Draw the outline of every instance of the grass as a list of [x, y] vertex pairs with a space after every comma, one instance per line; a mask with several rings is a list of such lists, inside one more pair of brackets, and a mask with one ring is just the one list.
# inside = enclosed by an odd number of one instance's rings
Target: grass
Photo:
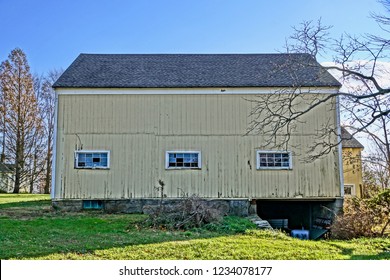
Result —
[[178, 231], [156, 230], [141, 225], [147, 216], [143, 215], [105, 214], [101, 212], [89, 211], [77, 213], [65, 213], [51, 210], [49, 197], [44, 195], [18, 195], [0, 194], [0, 259], [7, 259], [158, 259], [231, 259], [235, 260], [270, 259], [290, 260], [323, 259], [329, 260], [338, 259], [390, 259], [390, 239], [381, 238], [369, 239], [359, 239], [348, 241], [333, 240], [315, 241], [305, 241], [294, 239], [276, 231], [264, 231], [256, 230], [246, 219], [235, 217], [226, 217], [222, 223], [210, 225], [204, 228], [188, 231]]
[[7, 208], [15, 206], [23, 207], [31, 205], [36, 207], [36, 202], [39, 201], [48, 204], [49, 201], [50, 203], [50, 195], [42, 194], [0, 194], [0, 209], [5, 208]]

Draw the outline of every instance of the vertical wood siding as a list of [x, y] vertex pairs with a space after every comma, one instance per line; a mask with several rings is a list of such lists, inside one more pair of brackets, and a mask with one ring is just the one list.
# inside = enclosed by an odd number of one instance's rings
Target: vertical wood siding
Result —
[[[195, 194], [209, 198], [323, 198], [340, 196], [340, 184], [338, 160], [338, 152], [331, 153], [313, 163], [302, 163], [299, 155], [304, 155], [307, 147], [315, 140], [315, 131], [326, 121], [336, 122], [336, 113], [330, 103], [309, 113], [292, 138], [293, 170], [256, 170], [256, 149], [266, 149], [262, 135], [245, 135], [250, 120], [248, 116], [253, 105], [244, 98], [253, 99], [253, 96], [237, 95], [59, 95], [58, 116], [56, 174], [55, 198], [60, 199], [80, 198], [84, 199], [101, 198], [135, 198], [158, 197], [157, 187], [159, 178], [166, 183], [165, 191], [166, 197], [178, 197]], [[92, 170], [74, 169], [74, 151], [82, 146], [84, 150], [111, 150], [111, 164], [109, 170]], [[202, 154], [202, 170], [165, 170], [165, 154], [166, 150], [199, 150]]]

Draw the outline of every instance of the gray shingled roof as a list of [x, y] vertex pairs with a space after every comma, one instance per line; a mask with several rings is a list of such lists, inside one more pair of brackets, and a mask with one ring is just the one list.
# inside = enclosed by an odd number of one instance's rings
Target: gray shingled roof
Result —
[[357, 140], [343, 127], [341, 127], [341, 131], [342, 147], [345, 148], [364, 148], [364, 146]]
[[340, 83], [308, 54], [80, 54], [70, 66], [56, 82], [52, 87], [81, 88], [167, 88], [190, 87], [269, 87], [280, 86], [339, 87]]

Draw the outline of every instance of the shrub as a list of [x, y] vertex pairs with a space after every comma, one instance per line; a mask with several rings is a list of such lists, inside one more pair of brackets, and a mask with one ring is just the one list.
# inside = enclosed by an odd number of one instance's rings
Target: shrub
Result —
[[204, 200], [195, 195], [186, 198], [182, 198], [179, 203], [165, 204], [161, 203], [156, 206], [149, 206], [143, 210], [148, 213], [149, 217], [146, 221], [149, 225], [155, 228], [178, 229], [189, 229], [198, 227], [207, 224], [220, 221], [223, 216], [223, 212], [219, 209], [214, 208]]
[[346, 197], [344, 201], [344, 206], [343, 213], [337, 217], [332, 227], [332, 237], [340, 239], [349, 239], [361, 237], [366, 237], [389, 236], [388, 228], [390, 223], [390, 190], [382, 190], [375, 193], [369, 198]]

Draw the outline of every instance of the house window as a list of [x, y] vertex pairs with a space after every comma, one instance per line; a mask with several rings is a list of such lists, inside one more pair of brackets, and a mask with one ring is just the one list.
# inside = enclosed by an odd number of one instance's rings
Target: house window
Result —
[[83, 209], [102, 209], [103, 207], [103, 202], [100, 200], [84, 200], [83, 203]]
[[257, 169], [292, 169], [292, 163], [291, 152], [287, 151], [257, 151]]
[[86, 151], [80, 150], [82, 151], [76, 151], [75, 154], [75, 168], [80, 169], [108, 169], [110, 164], [110, 152], [108, 151]]
[[351, 184], [345, 184], [344, 187], [344, 195], [347, 196], [354, 196], [356, 194], [355, 189], [355, 185]]
[[200, 169], [201, 167], [201, 153], [198, 151], [167, 151], [166, 154], [166, 169]]

